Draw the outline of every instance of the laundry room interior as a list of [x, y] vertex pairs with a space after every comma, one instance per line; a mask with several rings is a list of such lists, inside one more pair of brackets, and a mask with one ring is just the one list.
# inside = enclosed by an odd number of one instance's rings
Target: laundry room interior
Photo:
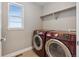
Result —
[[77, 2], [15, 2], [0, 2], [0, 57], [79, 57], [79, 26], [78, 28], [79, 22], [79, 3]]

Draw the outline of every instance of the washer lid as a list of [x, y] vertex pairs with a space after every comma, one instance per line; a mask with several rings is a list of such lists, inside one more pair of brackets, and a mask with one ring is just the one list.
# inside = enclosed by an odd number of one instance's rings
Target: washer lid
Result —
[[42, 39], [39, 35], [35, 35], [33, 39], [34, 48], [37, 50], [41, 50], [42, 49], [43, 43]]
[[53, 57], [71, 57], [71, 54], [69, 50], [63, 43], [58, 40], [54, 39], [51, 39], [47, 41], [45, 47], [46, 52], [48, 56]]

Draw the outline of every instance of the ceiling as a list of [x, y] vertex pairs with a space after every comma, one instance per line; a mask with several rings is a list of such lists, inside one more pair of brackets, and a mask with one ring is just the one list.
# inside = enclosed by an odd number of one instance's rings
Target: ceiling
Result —
[[[43, 6], [42, 7], [45, 5], [49, 4], [51, 2], [31, 2], [39, 6]], [[27, 3], [21, 2], [21, 4], [25, 4]], [[20, 2], [19, 1], [19, 3], [20, 3]]]
[[43, 6], [49, 3], [50, 2], [33, 2], [40, 6]]

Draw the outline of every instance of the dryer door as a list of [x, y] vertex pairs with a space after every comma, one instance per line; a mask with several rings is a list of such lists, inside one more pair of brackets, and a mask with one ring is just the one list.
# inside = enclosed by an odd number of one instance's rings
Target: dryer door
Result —
[[63, 43], [58, 40], [54, 39], [51, 39], [47, 41], [45, 47], [46, 52], [49, 57], [71, 57], [71, 54], [69, 50]]
[[41, 50], [43, 45], [43, 43], [42, 39], [39, 35], [35, 35], [33, 39], [33, 44], [35, 49], [37, 50]]

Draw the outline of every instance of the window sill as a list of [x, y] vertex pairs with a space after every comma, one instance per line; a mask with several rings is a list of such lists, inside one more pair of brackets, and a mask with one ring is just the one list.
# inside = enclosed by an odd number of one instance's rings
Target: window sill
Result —
[[7, 30], [14, 31], [23, 31], [24, 29], [25, 28], [20, 28], [14, 29], [16, 28], [11, 28]]

